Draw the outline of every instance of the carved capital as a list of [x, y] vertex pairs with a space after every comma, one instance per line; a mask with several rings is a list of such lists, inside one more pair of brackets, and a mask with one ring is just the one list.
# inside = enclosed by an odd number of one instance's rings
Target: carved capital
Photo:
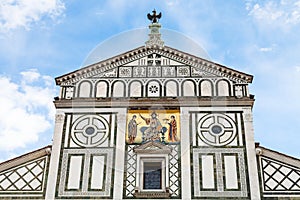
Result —
[[57, 114], [56, 114], [55, 118], [55, 122], [58, 123], [63, 123], [64, 121], [65, 114], [61, 113]]
[[118, 123], [125, 123], [127, 118], [126, 119], [126, 114], [119, 113], [117, 117], [118, 117]]
[[248, 122], [253, 122], [253, 118], [251, 113], [247, 113], [245, 114], [244, 115], [244, 120]]
[[188, 113], [184, 113], [183, 115], [183, 113], [179, 116], [181, 117], [181, 121], [189, 121], [190, 119], [190, 114]]

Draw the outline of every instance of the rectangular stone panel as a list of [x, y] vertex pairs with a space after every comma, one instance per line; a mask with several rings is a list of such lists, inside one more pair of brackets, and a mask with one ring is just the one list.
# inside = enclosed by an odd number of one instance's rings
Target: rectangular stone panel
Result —
[[238, 189], [238, 178], [237, 174], [238, 170], [237, 169], [237, 165], [236, 161], [237, 157], [235, 156], [224, 156], [224, 160], [225, 176], [225, 189]]
[[200, 156], [201, 162], [201, 168], [202, 168], [201, 172], [202, 184], [202, 188], [207, 189], [213, 189], [215, 188], [214, 173], [214, 159], [213, 155], [202, 155]]
[[78, 189], [80, 189], [81, 185], [80, 186], [81, 181], [82, 167], [83, 156], [82, 155], [78, 156], [77, 155], [75, 156], [70, 155], [69, 160], [69, 169], [67, 185], [67, 190]]
[[90, 181], [90, 189], [94, 190], [94, 189], [98, 190], [102, 190], [104, 185], [103, 184], [103, 183], [105, 179], [105, 174], [104, 174], [106, 167], [106, 160], [107, 160], [105, 155], [95, 155], [93, 156], [92, 157], [91, 171], [90, 174], [91, 174]]
[[114, 152], [114, 148], [86, 148], [84, 149], [64, 149], [61, 166], [61, 171], [59, 183], [59, 187], [57, 195], [58, 198], [80, 198], [84, 199], [87, 197], [92, 198], [99, 197], [112, 198], [112, 190], [111, 190], [113, 183], [113, 170], [116, 168], [113, 166]]
[[192, 192], [192, 198], [197, 198], [201, 197], [205, 198], [225, 198], [229, 197], [232, 198], [247, 197], [248, 195], [247, 187], [246, 168], [243, 148], [192, 148], [192, 165], [193, 177], [191, 185], [193, 185]]

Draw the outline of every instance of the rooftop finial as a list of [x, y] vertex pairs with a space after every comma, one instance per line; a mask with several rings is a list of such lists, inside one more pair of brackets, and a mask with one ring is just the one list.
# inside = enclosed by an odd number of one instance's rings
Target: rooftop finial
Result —
[[148, 19], [152, 22], [149, 26], [150, 31], [149, 35], [149, 39], [150, 40], [146, 41], [146, 46], [149, 47], [156, 46], [160, 47], [164, 46], [164, 42], [161, 39], [161, 35], [159, 30], [161, 27], [162, 26], [158, 23], [158, 19], [160, 19], [162, 15], [161, 12], [157, 15], [156, 12], [155, 8], [152, 12], [153, 13], [152, 16], [149, 12], [147, 15]]
[[149, 12], [147, 15], [148, 19], [151, 21], [153, 22], [151, 23], [157, 23], [158, 21], [158, 19], [160, 19], [162, 15], [161, 12], [160, 12], [157, 16], [155, 8], [152, 12], [153, 13], [152, 16]]

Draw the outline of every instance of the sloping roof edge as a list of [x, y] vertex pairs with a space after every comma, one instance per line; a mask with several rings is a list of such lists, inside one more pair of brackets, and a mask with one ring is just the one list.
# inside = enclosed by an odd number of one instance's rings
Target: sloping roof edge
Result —
[[74, 79], [79, 80], [86, 77], [92, 76], [96, 74], [101, 73], [116, 67], [130, 62], [148, 54], [157, 51], [163, 55], [184, 63], [203, 68], [209, 71], [217, 72], [222, 74], [226, 76], [235, 77], [236, 79], [240, 79], [249, 83], [252, 83], [253, 79], [253, 76], [237, 70], [232, 69], [223, 65], [210, 61], [170, 47], [166, 46], [162, 47], [154, 46], [150, 47], [142, 46], [137, 48], [115, 56], [111, 58], [92, 64], [74, 71], [61, 76], [55, 78], [56, 84], [59, 85], [64, 82]]
[[0, 163], [0, 172], [25, 163], [27, 162], [35, 159], [46, 155], [50, 155], [51, 154], [51, 150], [52, 146], [50, 145], [44, 147], [33, 151], [22, 155]]
[[259, 143], [256, 143], [256, 154], [259, 156], [264, 156], [266, 157], [275, 159], [281, 162], [286, 163], [295, 167], [300, 168], [300, 159], [293, 157], [283, 153], [281, 153], [277, 151], [269, 149], [265, 147], [259, 145]]

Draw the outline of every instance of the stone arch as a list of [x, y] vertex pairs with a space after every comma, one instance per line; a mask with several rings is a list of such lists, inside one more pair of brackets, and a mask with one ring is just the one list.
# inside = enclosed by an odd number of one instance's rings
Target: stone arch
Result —
[[162, 95], [161, 86], [160, 82], [156, 80], [151, 80], [147, 83], [146, 88], [146, 93], [147, 97], [160, 97]]
[[92, 95], [92, 83], [88, 81], [83, 81], [79, 84], [78, 89], [78, 97], [91, 97]]
[[199, 95], [202, 96], [213, 96], [213, 83], [209, 80], [201, 80], [199, 84]]
[[111, 96], [114, 97], [125, 97], [126, 95], [126, 91], [125, 87], [126, 87], [124, 82], [122, 81], [115, 81], [112, 85]]
[[109, 83], [107, 81], [101, 80], [100, 82], [99, 80], [96, 84], [95, 89], [95, 97], [108, 97], [109, 91]]
[[194, 81], [190, 79], [186, 80], [185, 79], [182, 83], [181, 88], [181, 95], [184, 96], [196, 96], [196, 85]]
[[216, 87], [216, 95], [219, 96], [229, 96], [231, 95], [230, 84], [228, 80], [223, 79], [218, 81], [217, 80]]
[[173, 96], [178, 96], [179, 92], [178, 83], [174, 80], [169, 80], [165, 82], [164, 89], [164, 96], [175, 97]]
[[139, 81], [135, 80], [135, 81], [130, 82], [129, 87], [129, 97], [142, 97], [143, 95], [143, 85], [141, 81]]

